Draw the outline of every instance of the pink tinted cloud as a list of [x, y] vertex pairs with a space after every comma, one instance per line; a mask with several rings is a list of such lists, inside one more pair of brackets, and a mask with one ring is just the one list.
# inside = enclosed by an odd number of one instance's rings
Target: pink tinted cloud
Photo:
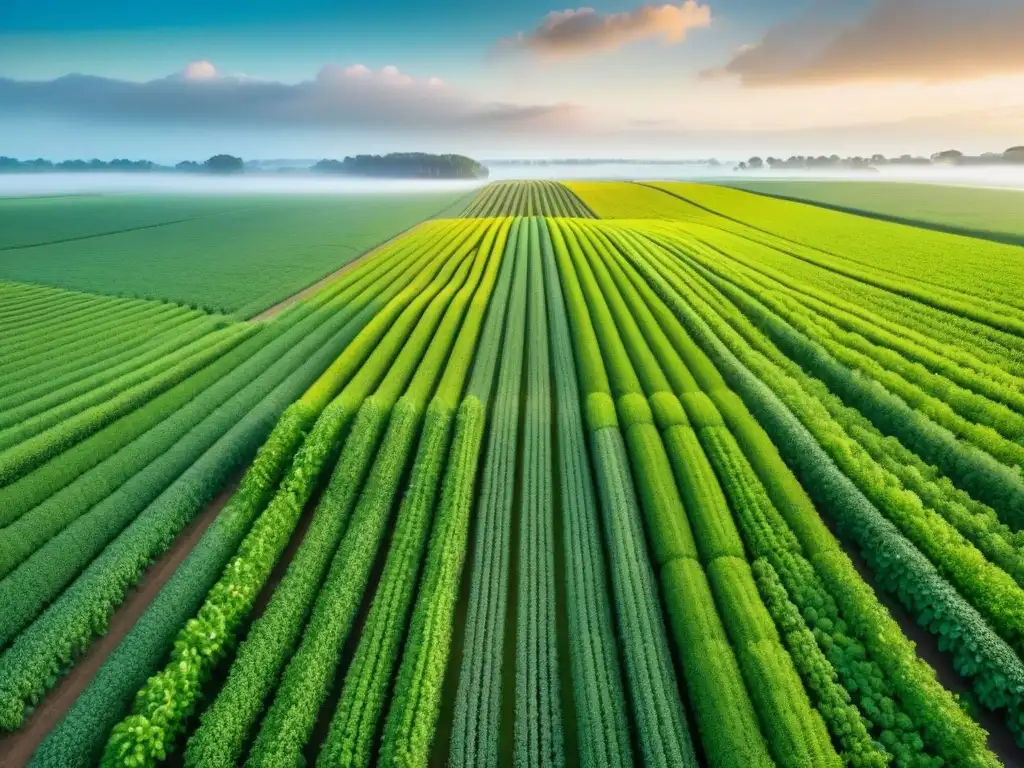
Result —
[[713, 22], [710, 7], [691, 0], [678, 4], [646, 5], [632, 11], [604, 14], [587, 7], [550, 12], [535, 29], [500, 41], [496, 46], [497, 53], [527, 52], [546, 57], [571, 57], [588, 55], [617, 49], [626, 45], [646, 40], [659, 40], [666, 44], [676, 44], [682, 42], [690, 30], [707, 27]]
[[865, 13], [848, 24], [824, 23], [810, 15], [795, 18], [768, 31], [760, 42], [737, 51], [724, 67], [703, 73], [707, 76], [736, 76], [746, 86], [817, 85], [845, 82], [908, 81], [917, 82], [953, 82], [989, 76], [1024, 74], [1024, 3], [1019, 0], [975, 0], [969, 3], [952, 0], [875, 0]]
[[191, 62], [182, 70], [181, 75], [184, 79], [192, 81], [212, 80], [218, 77], [218, 72], [215, 66], [210, 62], [206, 60], [199, 60]]

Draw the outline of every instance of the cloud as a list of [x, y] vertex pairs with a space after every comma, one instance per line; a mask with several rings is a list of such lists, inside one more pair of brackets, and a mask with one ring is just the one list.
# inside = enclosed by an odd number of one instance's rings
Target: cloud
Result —
[[365, 77], [371, 75], [371, 70], [364, 65], [360, 64], [356, 64], [347, 67], [343, 70], [345, 75], [351, 77]]
[[680, 43], [691, 29], [707, 27], [711, 24], [711, 9], [692, 0], [686, 0], [682, 4], [647, 5], [630, 12], [603, 14], [587, 7], [550, 12], [536, 28], [529, 32], [500, 40], [495, 47], [495, 53], [527, 52], [546, 57], [570, 57], [587, 55], [615, 49], [643, 40], [660, 40], [666, 44]]
[[557, 131], [570, 128], [582, 119], [582, 110], [569, 104], [521, 105], [490, 102], [450, 86], [437, 78], [417, 79], [391, 65], [374, 71], [363, 65], [325, 65], [312, 80], [289, 84], [242, 75], [221, 75], [212, 63], [198, 60], [169, 77], [143, 83], [75, 74], [48, 81], [22, 81], [0, 78], [0, 116], [13, 117], [40, 115], [134, 124], [224, 126], [253, 128], [367, 128], [451, 131], [465, 129]]
[[875, 0], [867, 10], [852, 22], [838, 23], [824, 19], [820, 5], [805, 14], [769, 30], [759, 44], [740, 49], [723, 68], [704, 72], [705, 77], [737, 76], [745, 86], [817, 85], [847, 82], [903, 81], [932, 83], [968, 80], [983, 77], [1024, 73], [1024, 4], [1018, 0], [974, 0], [968, 3], [957, 0]]
[[219, 75], [216, 68], [211, 62], [204, 60], [189, 63], [181, 73], [182, 79], [193, 81], [214, 79]]

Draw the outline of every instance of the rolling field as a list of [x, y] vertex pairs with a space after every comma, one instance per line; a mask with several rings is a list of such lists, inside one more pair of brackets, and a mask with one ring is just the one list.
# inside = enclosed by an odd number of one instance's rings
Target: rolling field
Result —
[[1024, 203], [1024, 191], [1009, 189], [984, 189], [922, 184], [880, 182], [788, 181], [742, 181], [727, 184], [741, 189], [841, 210], [1016, 244], [1024, 244], [1024, 218], [1020, 215]]
[[175, 302], [244, 319], [256, 315], [428, 217], [460, 209], [465, 193], [395, 195], [265, 197], [257, 195], [209, 199], [113, 196], [0, 201], [0, 279], [32, 282], [97, 293]]
[[[268, 318], [253, 323], [163, 301], [85, 293], [75, 286], [0, 281], [0, 730], [0, 765], [72, 766], [627, 766], [995, 768], [1024, 761], [1024, 267], [1020, 248], [815, 208], [731, 189], [691, 184], [503, 182], [486, 186], [460, 217], [426, 220]], [[284, 299], [320, 276], [282, 285]]]

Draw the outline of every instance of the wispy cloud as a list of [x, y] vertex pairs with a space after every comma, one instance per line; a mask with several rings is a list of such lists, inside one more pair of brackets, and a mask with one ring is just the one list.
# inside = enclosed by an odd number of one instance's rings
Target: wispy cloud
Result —
[[142, 124], [184, 124], [282, 128], [414, 128], [421, 131], [486, 128], [495, 131], [527, 129], [541, 131], [567, 128], [580, 117], [580, 109], [568, 104], [539, 105], [492, 102], [451, 87], [438, 78], [416, 78], [390, 65], [375, 71], [361, 65], [325, 65], [312, 80], [288, 84], [245, 75], [221, 74], [209, 61], [196, 61], [169, 77], [145, 82], [137, 82], [74, 74], [48, 81], [22, 81], [0, 78], [0, 113], [5, 116], [52, 115]]
[[587, 7], [550, 12], [534, 30], [500, 40], [493, 51], [497, 54], [524, 52], [549, 57], [576, 57], [614, 50], [629, 44], [647, 40], [659, 40], [666, 44], [675, 44], [683, 41], [690, 30], [710, 26], [712, 19], [710, 7], [691, 0], [678, 4], [646, 5], [629, 12], [603, 14]]
[[852, 23], [838, 24], [825, 21], [813, 11], [769, 30], [759, 43], [740, 49], [724, 67], [703, 73], [706, 77], [737, 76], [745, 86], [760, 86], [899, 81], [928, 82], [952, 82], [990, 76], [1024, 73], [1024, 3], [1017, 0], [874, 0], [870, 8]]

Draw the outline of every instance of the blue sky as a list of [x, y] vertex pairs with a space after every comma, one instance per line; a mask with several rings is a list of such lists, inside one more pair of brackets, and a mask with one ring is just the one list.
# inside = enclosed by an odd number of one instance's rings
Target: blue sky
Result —
[[[0, 154], [60, 154], [50, 143], [84, 155], [126, 147], [148, 155], [199, 152], [232, 138], [265, 157], [304, 146], [314, 151], [444, 148], [496, 154], [562, 152], [575, 146], [625, 155], [632, 148], [693, 155], [763, 142], [798, 145], [812, 135], [825, 143], [852, 126], [905, 126], [902, 130], [879, 129], [873, 141], [907, 142], [921, 119], [954, 138], [959, 115], [997, 110], [1006, 134], [1017, 128], [1004, 87], [1024, 72], [1009, 31], [1024, 19], [1018, 0], [978, 0], [970, 6], [948, 0], [688, 0], [672, 5], [648, 5], [632, 0], [600, 0], [564, 19], [552, 15], [575, 7], [538, 0], [502, 3], [457, 0], [375, 3], [246, 0], [151, 2], [132, 0], [11, 0], [0, 4]], [[144, 89], [126, 86], [169, 78], [196, 62], [209, 62], [221, 90], [242, 101], [252, 118], [243, 127], [199, 107], [209, 99], [210, 82]], [[340, 72], [359, 64], [370, 73], [360, 77], [374, 88], [340, 81], [339, 89], [317, 88], [327, 67]], [[308, 108], [310, 99], [339, 100], [342, 94], [371, 104], [352, 120], [338, 103]], [[420, 112], [400, 113], [398, 83], [416, 90]], [[978, 51], [949, 40], [970, 24], [977, 24]], [[146, 121], [146, 105], [159, 95], [181, 107], [153, 110], [157, 117]], [[301, 102], [304, 116], [289, 126], [277, 118]], [[96, 76], [110, 82], [62, 83], [68, 74]], [[1003, 139], [977, 130], [977, 144]], [[274, 106], [256, 104], [255, 92], [263, 92]], [[903, 39], [886, 31], [907, 28]]]
[[[135, 80], [161, 77], [194, 59], [214, 59], [221, 68], [289, 81], [306, 78], [327, 61], [398, 64], [405, 70], [423, 69], [444, 74], [466, 74], [466, 66], [478, 68], [497, 39], [534, 27], [546, 14], [563, 6], [542, 0], [496, 3], [467, 0], [437, 0], [427, 3], [404, 0], [389, 3], [384, 13], [376, 3], [305, 0], [286, 2], [226, 0], [214, 3], [188, 0], [170, 3], [141, 3], [136, 0], [15, 0], [14, 6], [0, 10], [0, 75], [18, 78], [53, 78], [73, 71]], [[723, 0], [713, 5], [718, 22], [684, 52], [698, 67], [698, 57], [706, 61], [727, 55], [731, 48], [798, 10], [803, 0], [781, 0], [768, 4], [754, 0]], [[613, 13], [637, 6], [606, 1], [585, 3], [600, 13]]]

